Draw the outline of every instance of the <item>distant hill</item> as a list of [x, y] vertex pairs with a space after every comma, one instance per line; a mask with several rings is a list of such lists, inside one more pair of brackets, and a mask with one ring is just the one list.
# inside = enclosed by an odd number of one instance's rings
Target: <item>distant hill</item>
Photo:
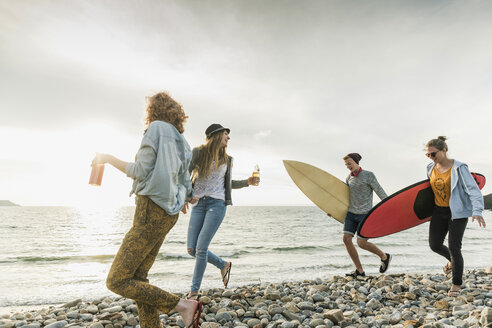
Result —
[[488, 210], [492, 209], [492, 194], [489, 194], [484, 196], [484, 205], [485, 209], [490, 209]]
[[0, 200], [0, 206], [21, 206], [19, 205], [14, 203], [8, 200]]

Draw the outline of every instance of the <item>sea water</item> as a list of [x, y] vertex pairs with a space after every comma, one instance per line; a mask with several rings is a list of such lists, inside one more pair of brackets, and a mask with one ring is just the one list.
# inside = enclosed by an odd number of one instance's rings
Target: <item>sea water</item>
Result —
[[[135, 207], [126, 207], [109, 210], [60, 207], [0, 207], [0, 309], [47, 304], [58, 304], [81, 298], [87, 301], [106, 296], [114, 295], [105, 287], [105, 280], [113, 259], [126, 232], [130, 229]], [[333, 275], [344, 274], [354, 269], [342, 242], [342, 224], [329, 217], [316, 207], [252, 207], [230, 206], [223, 222], [212, 242], [209, 249], [233, 264], [229, 286], [234, 287], [249, 284], [265, 284], [273, 282], [327, 278]], [[174, 292], [187, 292], [190, 288], [195, 259], [187, 254], [186, 239], [189, 214], [180, 215], [178, 222], [168, 235], [149, 274], [150, 281], [161, 288]], [[425, 272], [441, 273], [446, 260], [433, 252], [428, 247], [428, 222], [417, 227], [392, 235], [371, 240], [384, 251], [393, 254], [393, 259], [388, 273]], [[492, 247], [490, 230], [492, 225], [492, 212], [484, 211], [484, 217], [489, 226], [485, 229], [479, 228], [477, 223], [470, 220], [463, 241], [464, 269], [492, 267]], [[204, 275], [202, 289], [223, 287], [219, 269], [209, 264]], [[378, 257], [359, 248], [360, 259], [368, 275], [377, 275], [380, 262]]]

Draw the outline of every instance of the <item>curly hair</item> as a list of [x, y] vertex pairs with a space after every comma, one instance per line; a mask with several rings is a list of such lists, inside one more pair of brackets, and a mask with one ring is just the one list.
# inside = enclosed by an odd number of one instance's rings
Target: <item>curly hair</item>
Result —
[[158, 120], [170, 123], [181, 133], [185, 132], [184, 131], [184, 124], [188, 117], [183, 110], [181, 105], [177, 102], [166, 92], [160, 92], [152, 96], [147, 98], [148, 105], [146, 111], [147, 115], [145, 121], [145, 125], [148, 126], [152, 122]]

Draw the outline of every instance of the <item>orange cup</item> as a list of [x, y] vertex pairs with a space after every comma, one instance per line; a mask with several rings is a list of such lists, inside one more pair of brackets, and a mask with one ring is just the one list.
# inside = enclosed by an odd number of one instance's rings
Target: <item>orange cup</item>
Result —
[[92, 166], [91, 175], [90, 174], [89, 184], [95, 186], [100, 186], [102, 182], [102, 180], [104, 169], [104, 164], [96, 164]]

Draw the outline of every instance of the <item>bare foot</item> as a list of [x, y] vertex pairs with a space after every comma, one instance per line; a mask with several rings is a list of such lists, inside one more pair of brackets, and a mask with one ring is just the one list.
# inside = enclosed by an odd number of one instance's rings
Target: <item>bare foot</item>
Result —
[[[176, 310], [181, 316], [185, 324], [185, 327], [190, 327], [194, 323], [194, 319], [198, 320], [201, 312], [201, 302], [196, 302], [198, 301], [192, 300], [180, 299], [174, 310]], [[194, 318], [197, 314], [198, 318]], [[197, 324], [193, 326], [198, 326]]]

